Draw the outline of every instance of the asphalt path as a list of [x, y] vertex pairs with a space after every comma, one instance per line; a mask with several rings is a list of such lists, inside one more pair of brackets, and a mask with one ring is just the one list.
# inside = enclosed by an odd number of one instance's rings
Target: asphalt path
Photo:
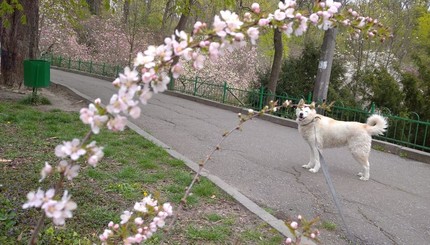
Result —
[[[215, 154], [205, 168], [212, 174], [220, 178], [262, 207], [282, 219], [300, 214], [308, 219], [318, 216], [324, 221], [336, 223], [336, 231], [321, 230], [323, 244], [347, 244], [342, 224], [324, 178], [322, 171], [314, 174], [300, 167], [309, 161], [309, 148], [296, 129], [283, 126], [257, 118], [245, 123], [241, 131], [237, 131], [225, 140], [220, 151]], [[345, 216], [347, 225], [357, 244], [430, 244], [430, 165], [383, 152], [372, 150], [370, 158], [370, 181], [360, 181], [357, 173], [362, 170], [360, 166], [352, 157], [346, 148], [326, 149], [323, 153], [325, 158]], [[212, 150], [222, 137], [223, 133], [235, 127], [238, 122], [237, 113], [164, 94], [155, 94], [146, 106], [142, 106], [142, 116], [132, 122], [176, 151], [195, 162], [200, 162]], [[72, 88], [93, 99], [100, 98], [104, 104], [108, 103], [112, 94], [117, 92], [110, 82], [92, 77], [51, 69], [51, 78], [53, 82]]]

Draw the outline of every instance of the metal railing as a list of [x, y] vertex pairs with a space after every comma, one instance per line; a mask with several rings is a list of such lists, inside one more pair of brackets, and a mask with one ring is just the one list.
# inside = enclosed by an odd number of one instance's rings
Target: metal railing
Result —
[[[259, 110], [270, 100], [278, 101], [278, 105], [287, 100], [291, 100], [295, 103], [304, 98], [306, 102], [311, 102], [311, 95], [305, 96], [291, 96], [285, 93], [280, 95], [276, 95], [269, 93], [263, 86], [259, 89], [249, 90], [240, 89], [229, 86], [226, 82], [219, 84], [197, 77], [192, 78], [180, 77], [169, 84], [169, 90], [180, 92], [204, 98], [222, 103], [250, 109]], [[415, 149], [430, 152], [430, 122], [417, 119], [404, 118], [386, 113], [381, 113], [388, 119], [389, 127], [386, 133], [382, 136], [378, 136], [375, 138], [385, 141]], [[49, 61], [53, 66], [71, 70], [75, 70], [108, 77], [116, 78], [122, 70], [122, 66], [96, 63], [91, 61], [74, 60], [68, 57], [45, 55], [42, 59]], [[325, 111], [324, 114], [338, 120], [365, 122], [369, 116], [375, 112], [375, 106], [373, 103], [370, 108], [366, 110], [346, 107], [341, 105], [334, 105], [330, 111]], [[295, 119], [295, 111], [291, 108], [284, 108], [274, 114], [278, 116], [291, 119]]]

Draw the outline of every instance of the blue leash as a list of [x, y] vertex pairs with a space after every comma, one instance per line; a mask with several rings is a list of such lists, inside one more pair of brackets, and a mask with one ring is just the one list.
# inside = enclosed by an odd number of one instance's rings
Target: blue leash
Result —
[[[343, 225], [346, 231], [348, 238], [351, 242], [354, 242], [353, 236], [350, 232], [346, 223], [344, 215], [342, 211], [341, 205], [336, 193], [332, 180], [329, 173], [328, 168], [326, 164], [323, 156], [318, 146], [316, 134], [316, 129], [315, 124], [314, 124], [315, 138], [315, 144], [317, 148], [319, 156], [320, 163], [326, 182], [328, 186], [333, 199], [336, 207], [343, 223]], [[312, 123], [316, 122], [315, 121], [315, 119], [320, 119], [320, 117], [316, 117], [310, 122]]]

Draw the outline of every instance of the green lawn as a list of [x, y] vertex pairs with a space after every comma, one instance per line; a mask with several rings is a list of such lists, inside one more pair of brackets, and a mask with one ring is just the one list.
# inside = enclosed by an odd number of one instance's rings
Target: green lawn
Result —
[[[193, 177], [193, 172], [185, 166], [183, 162], [173, 158], [161, 148], [153, 144], [131, 130], [115, 133], [102, 130], [101, 134], [94, 137], [98, 144], [105, 147], [105, 156], [96, 168], [81, 163], [80, 175], [66, 186], [78, 206], [73, 218], [66, 221], [66, 228], [54, 228], [48, 220], [41, 232], [40, 244], [85, 244], [98, 243], [98, 237], [112, 220], [118, 223], [120, 214], [125, 210], [131, 210], [135, 202], [140, 200], [147, 194], [158, 195], [160, 202], [170, 202], [176, 207]], [[64, 141], [83, 137], [89, 128], [81, 123], [77, 113], [67, 113], [56, 110], [48, 112], [38, 111], [36, 107], [7, 102], [0, 102], [0, 175], [0, 244], [25, 244], [40, 215], [40, 209], [21, 209], [22, 204], [26, 201], [26, 193], [39, 187], [45, 190], [50, 187], [49, 181], [39, 184], [40, 171], [46, 160], [54, 166], [58, 160], [54, 154], [54, 147]], [[173, 230], [168, 233], [160, 231], [147, 243], [156, 245], [161, 242], [173, 244], [281, 244], [283, 237], [205, 178], [201, 178], [194, 187], [191, 195]]]

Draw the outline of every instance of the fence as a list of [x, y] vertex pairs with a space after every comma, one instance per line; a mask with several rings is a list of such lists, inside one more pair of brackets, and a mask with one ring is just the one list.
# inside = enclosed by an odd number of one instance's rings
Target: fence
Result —
[[[286, 100], [292, 100], [295, 104], [301, 99], [311, 102], [311, 95], [298, 97], [292, 96], [285, 93], [280, 95], [275, 95], [268, 92], [262, 86], [260, 89], [246, 90], [235, 88], [230, 86], [225, 82], [222, 84], [211, 82], [198, 77], [192, 78], [180, 77], [169, 84], [170, 90], [205, 98], [222, 103], [257, 110], [261, 110], [268, 100], [272, 100], [277, 101], [279, 105]], [[386, 133], [382, 136], [376, 136], [377, 139], [420, 150], [430, 152], [430, 122], [417, 119], [412, 119], [395, 116], [388, 113], [383, 113], [388, 120], [389, 127]], [[89, 61], [74, 60], [70, 58], [50, 56], [41, 57], [44, 59], [51, 62], [51, 66], [80, 71], [103, 76], [115, 78], [122, 71], [122, 67], [109, 65], [104, 63], [100, 64]], [[334, 105], [330, 111], [325, 111], [324, 114], [338, 120], [365, 122], [368, 117], [375, 112], [375, 104], [366, 110], [345, 107], [341, 105]], [[291, 108], [283, 108], [274, 115], [295, 120], [295, 111]]]

